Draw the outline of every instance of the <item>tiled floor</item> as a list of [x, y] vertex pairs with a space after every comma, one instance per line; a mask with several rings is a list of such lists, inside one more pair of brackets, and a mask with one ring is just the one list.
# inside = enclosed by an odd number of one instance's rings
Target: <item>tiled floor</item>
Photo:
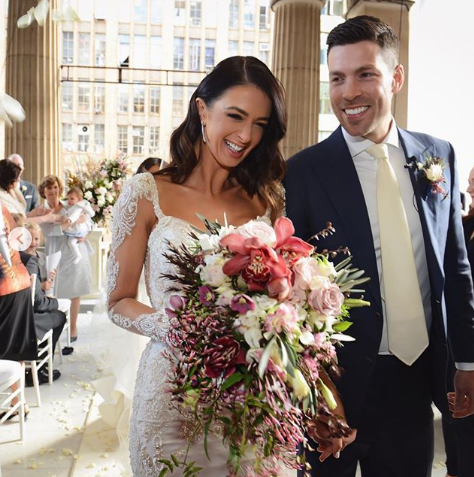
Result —
[[[60, 364], [57, 355], [55, 361], [55, 367], [63, 372], [61, 378], [50, 386], [46, 384], [41, 386], [42, 407], [36, 407], [33, 388], [26, 388], [26, 399], [30, 406], [30, 414], [26, 423], [26, 438], [23, 444], [12, 441], [19, 438], [19, 426], [14, 420], [0, 426], [0, 461], [4, 477], [129, 477], [117, 457], [118, 443], [114, 432], [102, 420], [98, 412], [99, 397], [95, 395], [90, 383], [100, 375], [93, 357], [95, 352], [101, 345], [100, 336], [92, 331], [91, 324], [96, 317], [91, 313], [82, 313], [79, 320], [79, 339], [74, 345], [75, 350], [74, 354], [64, 358], [64, 363]], [[439, 420], [436, 420], [437, 442], [433, 477], [445, 477], [444, 458]]]

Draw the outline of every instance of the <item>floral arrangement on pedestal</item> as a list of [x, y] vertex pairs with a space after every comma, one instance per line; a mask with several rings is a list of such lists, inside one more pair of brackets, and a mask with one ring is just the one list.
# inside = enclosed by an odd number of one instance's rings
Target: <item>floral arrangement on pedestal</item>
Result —
[[131, 173], [130, 167], [126, 160], [125, 156], [120, 154], [114, 159], [104, 159], [98, 164], [90, 158], [76, 173], [67, 172], [67, 188], [78, 187], [83, 191], [84, 199], [90, 202], [91, 206], [96, 215], [91, 219], [100, 226], [106, 226], [113, 209], [113, 207], [121, 192], [123, 183]]

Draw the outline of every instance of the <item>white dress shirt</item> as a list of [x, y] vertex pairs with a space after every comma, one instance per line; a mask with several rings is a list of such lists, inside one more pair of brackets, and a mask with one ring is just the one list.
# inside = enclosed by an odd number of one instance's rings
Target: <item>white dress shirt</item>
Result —
[[[388, 145], [389, 160], [397, 178], [410, 232], [418, 278], [428, 333], [431, 325], [432, 319], [431, 290], [423, 234], [419, 215], [416, 204], [415, 196], [408, 169], [405, 168], [406, 162], [405, 154], [399, 143], [398, 133], [395, 120], [392, 120], [390, 131], [382, 142]], [[377, 170], [377, 160], [368, 154], [365, 150], [374, 143], [370, 140], [360, 136], [356, 137], [350, 135], [342, 128], [343, 135], [353, 160], [361, 185], [367, 208], [371, 226], [381, 291], [384, 320], [382, 337], [379, 354], [390, 354], [388, 343], [381, 254], [376, 182]]]

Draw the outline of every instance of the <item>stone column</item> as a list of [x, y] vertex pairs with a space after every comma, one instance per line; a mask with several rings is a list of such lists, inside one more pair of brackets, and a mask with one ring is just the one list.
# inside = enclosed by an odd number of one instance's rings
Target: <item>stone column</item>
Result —
[[[5, 155], [18, 152], [24, 159], [25, 165], [24, 178], [37, 185], [46, 174], [61, 174], [60, 162], [59, 123], [60, 119], [59, 102], [59, 28], [57, 23], [51, 21], [51, 14], [49, 14], [44, 26], [40, 27], [36, 21], [26, 29], [17, 29], [16, 21], [32, 7], [37, 5], [38, 0], [16, 0], [9, 2], [8, 11], [6, 66], [6, 93], [18, 100], [25, 110], [26, 118], [23, 123], [16, 124], [11, 128], [6, 127], [5, 136]], [[57, 0], [50, 0], [50, 8], [57, 8]]]
[[272, 9], [275, 13], [272, 67], [274, 73], [282, 83], [286, 91], [286, 100], [288, 111], [288, 125], [287, 134], [282, 144], [282, 151], [285, 158], [289, 157], [304, 148], [317, 142], [318, 134], [319, 104], [320, 41], [320, 21], [321, 9], [324, 4], [324, 0], [272, 0], [271, 5]]
[[414, 2], [410, 0], [348, 0], [347, 5], [348, 9], [347, 18], [350, 18], [361, 15], [369, 15], [379, 18], [391, 26], [400, 40], [400, 51], [399, 60], [405, 69], [405, 84], [401, 91], [394, 97], [392, 109], [397, 125], [403, 128], [407, 128], [408, 104], [409, 52], [409, 11]]

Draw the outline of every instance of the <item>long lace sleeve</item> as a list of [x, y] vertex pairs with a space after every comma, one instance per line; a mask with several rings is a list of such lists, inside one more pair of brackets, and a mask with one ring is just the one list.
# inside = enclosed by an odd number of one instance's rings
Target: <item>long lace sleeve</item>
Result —
[[107, 265], [107, 299], [109, 311], [109, 317], [113, 323], [132, 332], [146, 336], [158, 341], [164, 341], [166, 336], [168, 321], [167, 317], [163, 310], [157, 311], [146, 305], [137, 301], [139, 282], [146, 255], [149, 236], [157, 221], [154, 206], [156, 202], [156, 187], [153, 177], [147, 173], [135, 176], [126, 183], [114, 209], [112, 227], [112, 242]]

